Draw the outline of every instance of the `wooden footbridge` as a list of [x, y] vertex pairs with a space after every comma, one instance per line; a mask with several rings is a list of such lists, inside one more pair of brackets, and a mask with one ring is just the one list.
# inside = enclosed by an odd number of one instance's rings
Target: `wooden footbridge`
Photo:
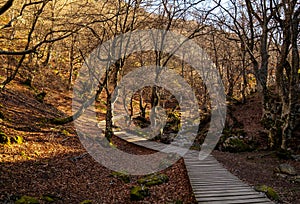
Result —
[[[184, 162], [186, 166], [190, 182], [195, 196], [198, 203], [219, 204], [228, 204], [265, 203], [274, 203], [265, 196], [265, 194], [256, 191], [251, 187], [243, 182], [238, 178], [232, 174], [225, 168], [211, 155], [204, 160], [198, 160], [199, 151], [189, 150], [184, 157]], [[166, 148], [167, 145], [160, 143], [147, 140], [144, 138], [130, 134], [126, 132], [118, 130], [114, 130], [115, 135], [122, 139], [140, 146], [159, 151], [161, 151]]]

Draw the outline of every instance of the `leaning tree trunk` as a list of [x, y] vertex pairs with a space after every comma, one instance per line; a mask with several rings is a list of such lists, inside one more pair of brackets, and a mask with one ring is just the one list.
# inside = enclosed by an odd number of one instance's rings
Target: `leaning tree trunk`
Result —
[[120, 59], [115, 62], [114, 67], [110, 68], [113, 69], [108, 73], [111, 73], [107, 76], [108, 78], [108, 82], [106, 88], [107, 97], [106, 102], [106, 109], [107, 107], [106, 116], [106, 121], [105, 136], [110, 143], [113, 133], [113, 124], [112, 117], [113, 119], [112, 112], [112, 94], [110, 90], [110, 89], [115, 90], [117, 86], [119, 73], [120, 70], [123, 65], [122, 63], [122, 59]]

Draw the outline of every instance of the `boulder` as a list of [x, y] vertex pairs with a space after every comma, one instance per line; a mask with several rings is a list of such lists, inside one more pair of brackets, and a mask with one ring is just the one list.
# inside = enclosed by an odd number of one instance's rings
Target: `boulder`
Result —
[[273, 170], [277, 173], [278, 173], [290, 175], [296, 175], [297, 173], [295, 169], [295, 168], [288, 164], [281, 164]]
[[300, 176], [296, 176], [292, 178], [292, 182], [295, 183], [300, 183]]
[[139, 179], [137, 182], [140, 184], [142, 184], [148, 186], [158, 185], [168, 182], [169, 180], [168, 176], [164, 174], [160, 174], [156, 175], [151, 175], [147, 176], [144, 178]]
[[111, 175], [112, 176], [119, 179], [120, 180], [121, 180], [125, 183], [129, 183], [130, 182], [130, 178], [128, 174], [120, 172], [112, 172]]
[[85, 200], [81, 202], [79, 203], [81, 204], [92, 204], [92, 201], [90, 200]]
[[228, 151], [233, 153], [249, 151], [251, 149], [249, 145], [244, 142], [244, 141], [239, 138], [235, 136], [227, 138], [225, 141], [224, 141], [222, 146], [224, 151]]
[[15, 201], [15, 204], [39, 204], [39, 202], [36, 198], [28, 196], [22, 196], [21, 198]]
[[259, 192], [264, 192], [267, 196], [269, 198], [273, 200], [277, 201], [279, 200], [279, 196], [274, 189], [268, 186], [264, 185], [258, 185], [260, 186], [255, 186], [254, 189]]
[[144, 199], [144, 197], [148, 196], [150, 195], [149, 190], [147, 187], [143, 186], [136, 186], [132, 187], [132, 188], [130, 192], [130, 197], [132, 201], [138, 201]]
[[296, 161], [300, 161], [300, 155], [291, 155], [292, 159], [294, 159]]

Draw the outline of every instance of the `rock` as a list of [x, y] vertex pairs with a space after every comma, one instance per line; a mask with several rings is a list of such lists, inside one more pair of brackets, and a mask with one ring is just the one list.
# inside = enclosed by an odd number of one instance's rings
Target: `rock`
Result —
[[147, 187], [143, 186], [134, 186], [131, 190], [130, 192], [130, 196], [131, 200], [136, 201], [144, 199], [144, 197], [148, 196], [150, 195], [149, 190]]
[[223, 143], [223, 149], [226, 151], [232, 152], [233, 153], [249, 151], [251, 149], [249, 145], [248, 145], [242, 140], [235, 136], [234, 136], [226, 139]]
[[291, 178], [290, 181], [293, 183], [300, 183], [300, 176], [295, 176]]
[[92, 201], [90, 200], [85, 200], [81, 202], [79, 203], [81, 204], [92, 204]]
[[43, 201], [45, 201], [47, 203], [53, 203], [59, 200], [61, 200], [61, 198], [51, 194], [47, 194], [42, 196]]
[[11, 140], [11, 142], [19, 144], [22, 144], [23, 142], [23, 137], [19, 136], [15, 136], [17, 137], [12, 137]]
[[296, 175], [297, 173], [295, 169], [295, 168], [288, 164], [281, 164], [273, 170], [275, 171], [273, 172], [280, 173], [290, 175]]
[[121, 180], [126, 183], [129, 183], [130, 182], [130, 178], [128, 174], [120, 172], [112, 172], [111, 175], [112, 176]]
[[279, 200], [279, 196], [274, 189], [265, 185], [258, 185], [260, 186], [255, 186], [254, 189], [259, 192], [264, 192], [267, 196], [269, 198], [273, 200], [277, 201]]
[[288, 178], [287, 177], [287, 175], [285, 174], [278, 173], [275, 175], [284, 179]]
[[43, 196], [42, 199], [47, 202], [51, 202], [49, 203], [54, 202], [56, 201], [52, 198], [48, 196]]
[[150, 175], [144, 178], [139, 179], [137, 182], [140, 184], [142, 184], [148, 186], [158, 185], [168, 182], [169, 180], [168, 176], [164, 174], [159, 174], [157, 175]]
[[22, 196], [21, 198], [16, 201], [15, 200], [15, 204], [39, 204], [39, 202], [36, 198], [28, 196]]
[[245, 158], [248, 160], [254, 160], [255, 159], [254, 156], [249, 155]]
[[52, 203], [57, 201], [62, 199], [61, 198], [51, 194], [47, 194], [42, 196], [42, 200], [46, 201], [48, 203]]
[[296, 161], [300, 161], [300, 155], [291, 155], [292, 159], [294, 159]]

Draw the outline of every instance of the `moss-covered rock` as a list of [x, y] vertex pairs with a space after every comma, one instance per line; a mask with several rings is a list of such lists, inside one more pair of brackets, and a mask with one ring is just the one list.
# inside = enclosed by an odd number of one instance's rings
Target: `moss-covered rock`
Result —
[[19, 136], [11, 137], [8, 136], [4, 133], [0, 131], [0, 144], [5, 144], [9, 145], [13, 143], [22, 144], [23, 142], [23, 137]]
[[22, 196], [21, 198], [15, 201], [15, 204], [39, 204], [39, 202], [36, 198], [29, 196]]
[[111, 175], [112, 176], [121, 180], [126, 183], [129, 183], [130, 181], [130, 176], [127, 174], [123, 172], [112, 172]]
[[132, 188], [130, 192], [130, 196], [131, 200], [136, 201], [144, 199], [144, 197], [149, 196], [150, 194], [149, 189], [147, 187], [143, 186], [136, 186], [132, 187]]
[[292, 178], [291, 181], [293, 183], [300, 183], [300, 176], [296, 176]]
[[59, 200], [61, 200], [61, 198], [55, 195], [50, 194], [46, 194], [42, 196], [41, 199], [42, 200], [47, 202], [45, 203], [53, 203]]
[[5, 133], [0, 131], [0, 144], [10, 144], [10, 139]]
[[259, 192], [264, 192], [269, 198], [273, 200], [277, 201], [281, 198], [279, 196], [273, 188], [265, 185], [258, 185], [260, 186], [255, 186], [255, 190]]
[[51, 202], [49, 203], [55, 202], [55, 199], [54, 199], [49, 196], [43, 196], [42, 199], [47, 202]]
[[168, 176], [164, 174], [159, 174], [157, 175], [153, 174], [155, 175], [150, 175], [140, 179], [137, 181], [140, 185], [141, 184], [148, 186], [158, 185], [168, 182], [169, 180]]
[[81, 204], [92, 204], [92, 201], [90, 200], [85, 200], [81, 202], [79, 203]]
[[237, 137], [230, 137], [225, 140], [223, 144], [223, 150], [226, 151], [233, 152], [231, 153], [243, 152], [251, 150], [250, 146], [247, 144], [242, 140]]
[[70, 136], [71, 134], [65, 129], [64, 128], [61, 132], [61, 134], [65, 135], [66, 136]]
[[275, 174], [276, 173], [280, 173], [290, 175], [296, 175], [297, 173], [294, 167], [288, 164], [280, 164], [279, 166], [274, 169]]
[[22, 144], [24, 140], [22, 136], [14, 136], [16, 137], [12, 137], [11, 140], [12, 143]]

